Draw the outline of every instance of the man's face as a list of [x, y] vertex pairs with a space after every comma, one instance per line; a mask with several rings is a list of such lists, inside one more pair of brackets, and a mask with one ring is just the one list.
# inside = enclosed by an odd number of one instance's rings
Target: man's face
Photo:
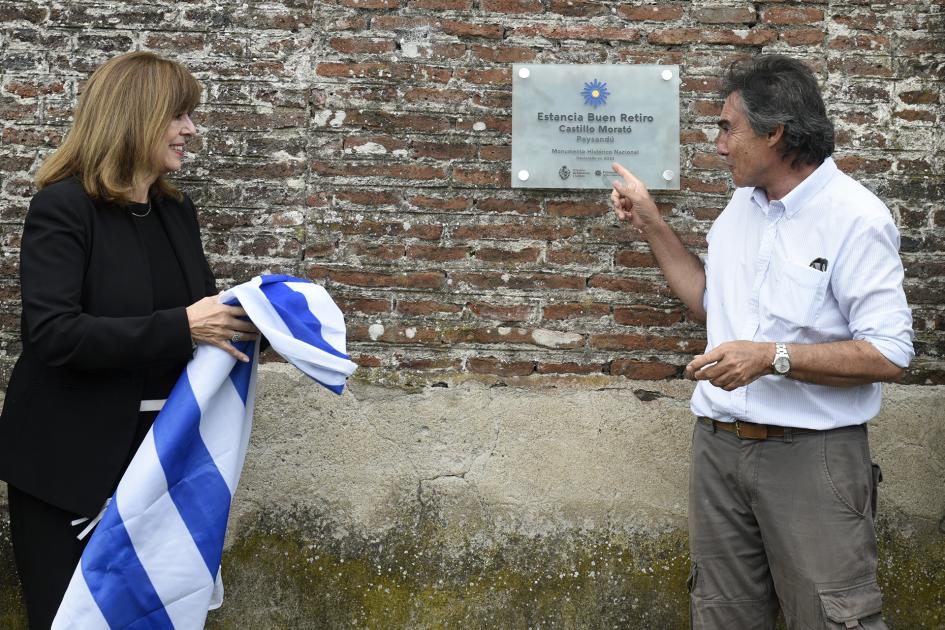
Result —
[[779, 160], [780, 156], [774, 147], [770, 146], [767, 136], [755, 134], [743, 110], [742, 99], [740, 93], [734, 92], [726, 98], [718, 125], [719, 133], [716, 142], [717, 153], [724, 158], [737, 187], [751, 186], [765, 188], [768, 178], [771, 173], [772, 160]]

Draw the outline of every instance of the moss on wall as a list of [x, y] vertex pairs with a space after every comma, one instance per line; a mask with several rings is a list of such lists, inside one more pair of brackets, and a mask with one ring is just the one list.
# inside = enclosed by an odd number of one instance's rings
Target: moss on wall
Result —
[[[246, 524], [224, 557], [225, 606], [209, 614], [208, 630], [339, 628], [596, 628], [673, 629], [689, 627], [685, 579], [689, 568], [685, 533], [672, 530], [658, 535], [577, 530], [548, 536], [514, 537], [501, 542], [477, 540], [484, 532], [461, 531], [426, 517], [374, 537], [344, 534], [323, 515], [307, 510], [258, 514], [254, 523]], [[880, 580], [884, 592], [886, 620], [892, 630], [940, 629], [945, 627], [945, 538], [935, 531], [905, 536], [903, 529], [880, 524]], [[0, 519], [0, 628], [18, 630], [26, 628], [9, 542], [8, 523]]]

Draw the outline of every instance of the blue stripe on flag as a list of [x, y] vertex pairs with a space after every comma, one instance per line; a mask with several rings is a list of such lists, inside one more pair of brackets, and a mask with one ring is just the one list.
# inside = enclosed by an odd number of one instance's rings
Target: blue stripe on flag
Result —
[[308, 302], [302, 294], [291, 289], [282, 283], [263, 283], [260, 288], [287, 327], [295, 338], [335, 356], [345, 359], [350, 359], [350, 357], [331, 346], [321, 335], [322, 324], [309, 309]]
[[167, 628], [173, 630], [173, 625], [164, 608], [163, 604], [139, 559], [119, 513], [116, 494], [115, 498], [81, 557], [81, 570], [89, 590], [102, 613], [111, 628], [125, 628], [134, 622], [146, 619], [148, 628]]
[[227, 486], [199, 433], [200, 411], [185, 370], [175, 386], [161, 413], [161, 422], [155, 422], [153, 427], [156, 450], [167, 480], [168, 491], [203, 558], [213, 579], [219, 568], [231, 495]]
[[253, 341], [246, 341], [244, 342], [237, 342], [233, 344], [236, 348], [248, 356], [251, 361], [244, 363], [238, 360], [230, 373], [229, 377], [242, 400], [245, 407], [247, 402], [249, 391], [249, 385], [253, 371], [253, 363], [252, 359], [257, 344]]

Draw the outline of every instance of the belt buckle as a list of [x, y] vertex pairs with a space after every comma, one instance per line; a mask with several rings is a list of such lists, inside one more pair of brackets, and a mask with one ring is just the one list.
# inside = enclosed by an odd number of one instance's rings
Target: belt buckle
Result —
[[743, 423], [739, 420], [735, 420], [735, 430], [736, 436], [740, 439], [744, 439], [763, 440], [767, 438], [767, 427], [749, 423], [747, 424]]

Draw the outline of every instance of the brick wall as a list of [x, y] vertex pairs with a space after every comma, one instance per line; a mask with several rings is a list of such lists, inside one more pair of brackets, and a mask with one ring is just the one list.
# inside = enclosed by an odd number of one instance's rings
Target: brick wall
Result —
[[914, 310], [918, 355], [909, 382], [945, 384], [945, 281], [945, 200], [942, 84], [945, 67], [943, 0], [621, 3], [586, 0], [397, 0], [124, 2], [0, 0], [0, 128], [0, 266], [0, 366], [4, 383], [19, 349], [18, 239], [36, 168], [66, 132], [77, 91], [93, 67], [121, 51], [147, 48], [181, 61], [203, 82], [207, 92], [196, 117], [201, 134], [180, 183], [198, 202], [207, 250], [222, 286], [266, 271], [298, 274], [326, 284], [347, 315], [351, 351], [362, 365], [400, 370], [457, 371], [502, 375], [610, 373], [645, 379], [673, 378], [704, 343], [704, 330], [671, 295], [643, 241], [610, 214], [604, 192], [510, 190], [511, 63], [671, 63], [681, 65], [682, 190], [656, 196], [661, 209], [686, 242], [701, 251], [705, 233], [731, 193], [731, 182], [713, 151], [720, 72], [730, 61], [762, 51], [787, 53], [807, 60], [822, 78], [830, 111], [838, 129], [838, 163], [887, 202], [901, 230], [907, 294]]

